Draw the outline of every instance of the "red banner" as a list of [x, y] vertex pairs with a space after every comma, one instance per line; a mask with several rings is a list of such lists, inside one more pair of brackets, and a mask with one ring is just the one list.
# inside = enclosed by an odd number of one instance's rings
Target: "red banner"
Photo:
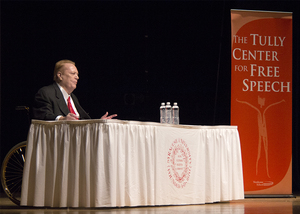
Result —
[[232, 41], [231, 94], [231, 124], [238, 126], [240, 135], [243, 163], [244, 182], [245, 194], [292, 194], [292, 13], [236, 10], [231, 10]]

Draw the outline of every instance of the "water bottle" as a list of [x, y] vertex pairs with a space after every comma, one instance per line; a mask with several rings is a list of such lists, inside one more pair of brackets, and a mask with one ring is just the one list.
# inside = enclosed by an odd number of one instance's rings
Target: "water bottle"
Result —
[[160, 111], [160, 123], [165, 123], [166, 121], [165, 120], [166, 114], [166, 110], [165, 112], [166, 108], [164, 101], [162, 104], [161, 102]]
[[166, 115], [165, 119], [167, 124], [172, 124], [172, 108], [170, 104], [170, 102], [167, 102], [166, 108], [165, 112], [166, 110]]
[[172, 108], [172, 122], [174, 125], [178, 125], [179, 123], [179, 107], [175, 101]]

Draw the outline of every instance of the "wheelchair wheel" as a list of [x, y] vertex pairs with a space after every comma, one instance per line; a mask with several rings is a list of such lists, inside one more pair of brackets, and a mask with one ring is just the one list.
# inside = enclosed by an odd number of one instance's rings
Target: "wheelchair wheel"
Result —
[[3, 161], [1, 169], [1, 180], [2, 186], [6, 194], [12, 202], [13, 202], [18, 205], [20, 205], [21, 193], [22, 181], [24, 162], [25, 164], [25, 154], [27, 141], [24, 141], [14, 146], [7, 154], [4, 160]]

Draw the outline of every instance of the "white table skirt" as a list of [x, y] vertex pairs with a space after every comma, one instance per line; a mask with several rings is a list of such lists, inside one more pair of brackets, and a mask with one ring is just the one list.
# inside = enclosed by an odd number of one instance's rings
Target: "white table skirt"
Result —
[[112, 120], [59, 121], [43, 121], [33, 120], [29, 132], [26, 153], [26, 160], [24, 168], [21, 201], [21, 206], [82, 207], [109, 207], [132, 206], [169, 205], [199, 204], [240, 199], [244, 199], [244, 192], [240, 143], [238, 131], [236, 126], [177, 126], [143, 122]]

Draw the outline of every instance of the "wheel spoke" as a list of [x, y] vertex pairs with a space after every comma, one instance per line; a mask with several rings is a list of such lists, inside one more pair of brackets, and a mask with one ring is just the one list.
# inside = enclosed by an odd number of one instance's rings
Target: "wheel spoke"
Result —
[[13, 202], [18, 205], [20, 205], [20, 200], [22, 185], [23, 170], [25, 161], [26, 146], [26, 142], [21, 142], [23, 143], [18, 144], [9, 151], [3, 162], [2, 168], [1, 171], [1, 181], [3, 188], [5, 192], [12, 202]]
[[23, 168], [24, 162], [22, 156], [24, 154], [21, 154], [17, 152], [13, 154], [10, 160], [11, 164], [15, 166], [20, 166], [18, 167]]

